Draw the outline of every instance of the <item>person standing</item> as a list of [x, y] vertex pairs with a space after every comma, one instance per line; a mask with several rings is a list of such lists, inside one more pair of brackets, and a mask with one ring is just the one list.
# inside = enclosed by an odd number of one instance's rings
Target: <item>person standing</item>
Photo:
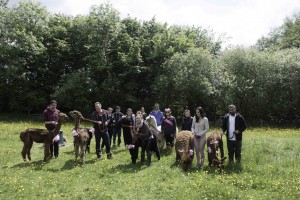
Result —
[[159, 104], [157, 103], [155, 103], [154, 108], [155, 109], [150, 112], [150, 115], [154, 116], [156, 120], [157, 126], [161, 126], [163, 119], [164, 115], [163, 114], [160, 110], [159, 108]]
[[[115, 124], [116, 124], [112, 113], [113, 109], [110, 107], [108, 107], [107, 110], [108, 120], [109, 118], [108, 129], [109, 139], [110, 145], [111, 147], [112, 142], [112, 138], [114, 134], [115, 128]], [[103, 140], [101, 146], [101, 150], [103, 149], [105, 145]]]
[[164, 117], [162, 122], [161, 129], [165, 137], [167, 149], [170, 150], [174, 147], [174, 141], [176, 134], [176, 129], [177, 125], [175, 117], [171, 115], [171, 110], [170, 108], [166, 108], [165, 111], [165, 117]]
[[240, 163], [241, 159], [242, 138], [243, 131], [246, 129], [246, 124], [244, 119], [243, 116], [236, 112], [236, 106], [231, 104], [228, 108], [229, 112], [229, 113], [225, 115], [221, 129], [221, 133], [223, 136], [224, 132], [226, 135], [227, 141], [227, 145], [229, 161], [231, 164], [234, 160], [234, 156], [238, 163]]
[[[115, 130], [113, 136], [113, 145], [116, 146], [116, 137], [118, 137], [118, 147], [120, 146], [121, 142], [121, 127], [119, 126], [115, 126]], [[116, 123], [116, 125], [119, 121], [124, 115], [125, 114], [121, 113], [121, 108], [118, 106], [116, 106], [116, 111], [117, 112], [113, 113], [113, 117]]]
[[[50, 131], [53, 132], [57, 124], [58, 124], [59, 116], [58, 116], [60, 112], [57, 108], [57, 103], [55, 100], [51, 100], [47, 108], [44, 110], [43, 115], [43, 119], [45, 126], [49, 132]], [[59, 154], [59, 141], [60, 139], [58, 134], [53, 140], [53, 141], [50, 145], [50, 157], [52, 158], [54, 153], [55, 158], [57, 158]]]
[[194, 137], [194, 143], [196, 154], [197, 161], [197, 165], [195, 166], [199, 167], [203, 166], [205, 157], [204, 150], [206, 142], [206, 133], [208, 132], [209, 128], [209, 123], [204, 110], [202, 107], [198, 107], [196, 110], [196, 114], [193, 120], [192, 125], [192, 130]]
[[140, 109], [143, 119], [144, 120], [146, 120], [147, 114], [145, 111], [145, 109], [146, 108], [142, 107]]
[[150, 166], [151, 162], [151, 160], [152, 152], [155, 151], [157, 156], [158, 160], [160, 160], [160, 154], [159, 150], [157, 146], [156, 139], [153, 134], [150, 130], [148, 124], [144, 122], [143, 117], [142, 115], [136, 115], [136, 119], [135, 117], [136, 122], [134, 132], [135, 135], [138, 139], [141, 149], [141, 162], [143, 165], [145, 158], [145, 151], [147, 154], [147, 166]]
[[191, 131], [192, 124], [193, 120], [193, 118], [190, 113], [190, 110], [186, 109], [184, 112], [184, 116], [182, 122], [182, 129], [180, 130], [184, 130]]
[[135, 164], [138, 157], [138, 147], [139, 147], [138, 143], [137, 138], [133, 137], [133, 130], [135, 126], [135, 117], [133, 113], [131, 108], [128, 108], [125, 116], [124, 116], [119, 120], [118, 125], [119, 126], [123, 128], [123, 133], [124, 143], [125, 145], [129, 150], [131, 157], [132, 163]]
[[107, 130], [109, 130], [107, 128], [109, 124], [109, 118], [107, 113], [103, 108], [102, 110], [102, 106], [100, 102], [96, 102], [95, 105], [95, 110], [92, 114], [92, 119], [95, 121], [97, 121], [97, 123], [94, 123], [95, 134], [96, 146], [96, 150], [97, 158], [100, 159], [101, 157], [101, 151], [100, 147], [101, 139], [102, 137], [105, 146], [106, 148], [107, 159], [111, 159], [112, 157], [111, 151], [110, 150], [109, 135]]

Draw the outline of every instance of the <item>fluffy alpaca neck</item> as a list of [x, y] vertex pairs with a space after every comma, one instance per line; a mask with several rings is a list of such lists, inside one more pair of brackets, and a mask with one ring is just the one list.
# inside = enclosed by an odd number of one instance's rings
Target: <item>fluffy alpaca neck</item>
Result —
[[56, 134], [57, 136], [59, 132], [62, 124], [61, 118], [60, 120], [59, 118], [58, 123], [53, 132], [55, 138]]
[[75, 119], [75, 129], [77, 132], [80, 126], [80, 119], [76, 118]]

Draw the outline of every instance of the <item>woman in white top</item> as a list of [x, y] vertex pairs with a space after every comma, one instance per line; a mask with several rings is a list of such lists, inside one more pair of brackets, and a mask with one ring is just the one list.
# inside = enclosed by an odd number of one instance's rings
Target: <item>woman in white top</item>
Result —
[[202, 107], [198, 107], [196, 110], [196, 115], [193, 119], [192, 126], [192, 131], [194, 135], [194, 144], [196, 153], [197, 163], [197, 167], [201, 167], [203, 165], [204, 161], [204, 150], [206, 142], [206, 133], [208, 132], [209, 128], [209, 123], [203, 108]]

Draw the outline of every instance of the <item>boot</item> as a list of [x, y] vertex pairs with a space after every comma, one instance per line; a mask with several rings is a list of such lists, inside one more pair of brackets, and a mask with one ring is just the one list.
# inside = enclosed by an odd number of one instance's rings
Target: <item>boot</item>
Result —
[[107, 159], [112, 159], [112, 154], [111, 153], [107, 153]]

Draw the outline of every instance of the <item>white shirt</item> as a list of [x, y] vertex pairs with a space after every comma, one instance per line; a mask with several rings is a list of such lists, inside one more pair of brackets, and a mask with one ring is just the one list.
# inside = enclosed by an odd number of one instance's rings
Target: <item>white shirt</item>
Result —
[[229, 115], [229, 128], [228, 133], [229, 131], [228, 135], [229, 133], [229, 140], [236, 141], [236, 137], [234, 133], [235, 129], [235, 121], [236, 115], [232, 116], [233, 115]]

